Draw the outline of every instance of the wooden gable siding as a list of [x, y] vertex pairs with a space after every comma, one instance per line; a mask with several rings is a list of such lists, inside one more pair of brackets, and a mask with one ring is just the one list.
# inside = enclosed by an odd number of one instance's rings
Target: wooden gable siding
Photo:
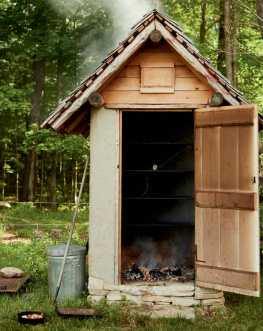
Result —
[[[211, 88], [207, 86], [182, 62], [180, 58], [170, 47], [165, 41], [161, 46], [155, 47], [148, 43], [136, 54], [108, 85], [103, 88], [101, 94], [105, 100], [106, 104], [190, 104], [205, 105], [210, 96], [214, 93]], [[174, 93], [140, 93], [141, 83], [141, 67], [151, 66], [161, 71], [165, 65], [170, 65], [174, 63], [175, 69], [175, 84]]]

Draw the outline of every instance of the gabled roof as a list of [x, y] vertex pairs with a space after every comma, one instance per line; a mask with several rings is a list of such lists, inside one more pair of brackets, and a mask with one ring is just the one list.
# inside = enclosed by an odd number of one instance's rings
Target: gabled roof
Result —
[[86, 138], [89, 134], [89, 120], [90, 110], [86, 103], [91, 92], [99, 92], [118, 70], [123, 67], [128, 60], [147, 40], [151, 32], [156, 29], [160, 31], [163, 37], [174, 50], [179, 53], [188, 65], [194, 69], [215, 91], [222, 93], [227, 103], [231, 105], [246, 104], [250, 103], [243, 96], [241, 92], [232, 86], [230, 81], [225, 77], [205, 58], [204, 58], [194, 46], [193, 42], [185, 35], [179, 25], [168, 16], [159, 12], [154, 9], [143, 17], [144, 18], [135, 24], [130, 35], [114, 49], [96, 70], [82, 82], [80, 86], [75, 90], [65, 99], [61, 103], [48, 117], [41, 127], [50, 129], [64, 133], [82, 134]]

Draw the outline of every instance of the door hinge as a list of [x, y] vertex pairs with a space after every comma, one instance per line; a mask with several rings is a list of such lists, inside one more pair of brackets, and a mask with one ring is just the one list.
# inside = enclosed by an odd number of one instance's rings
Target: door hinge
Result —
[[254, 183], [256, 183], [256, 177], [254, 177], [253, 182]]

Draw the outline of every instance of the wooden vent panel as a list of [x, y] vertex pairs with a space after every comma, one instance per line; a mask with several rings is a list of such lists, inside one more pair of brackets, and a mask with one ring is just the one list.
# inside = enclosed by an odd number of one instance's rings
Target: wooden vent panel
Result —
[[166, 67], [145, 67], [141, 68], [141, 85], [140, 92], [143, 93], [174, 93], [175, 71], [173, 64], [170, 65], [172, 66]]

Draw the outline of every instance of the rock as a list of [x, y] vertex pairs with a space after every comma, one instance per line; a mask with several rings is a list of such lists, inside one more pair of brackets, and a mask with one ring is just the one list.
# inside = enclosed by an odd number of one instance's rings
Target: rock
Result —
[[5, 278], [19, 278], [23, 276], [24, 275], [23, 271], [17, 268], [13, 267], [5, 267], [0, 270], [0, 277]]
[[161, 296], [181, 296], [185, 297], [186, 296], [190, 296], [188, 297], [194, 296], [194, 290], [191, 286], [179, 287], [180, 288], [176, 287], [170, 286], [168, 287], [152, 287], [150, 292], [152, 293], [150, 294]]
[[157, 301], [156, 300], [155, 305], [171, 305], [171, 302], [167, 302]]
[[205, 306], [216, 306], [223, 305], [225, 301], [224, 297], [217, 299], [212, 299], [202, 300], [202, 302], [204, 305]]
[[155, 302], [157, 301], [162, 302], [171, 303], [171, 301], [170, 297], [158, 296], [150, 296], [144, 295], [146, 296], [142, 296], [142, 301], [145, 302]]
[[200, 300], [196, 300], [195, 298], [189, 298], [175, 297], [171, 297], [172, 305], [178, 306], [182, 306], [187, 307], [194, 306], [200, 304]]
[[107, 290], [101, 290], [93, 289], [89, 289], [89, 291], [90, 295], [95, 296], [105, 296], [110, 292]]
[[9, 203], [5, 202], [0, 202], [0, 207], [12, 208], [11, 207], [11, 205]]
[[120, 301], [122, 300], [122, 296], [120, 292], [121, 291], [110, 291], [108, 295], [107, 296], [107, 300], [112, 301]]
[[222, 291], [218, 291], [217, 293], [207, 293], [209, 294], [203, 293], [196, 293], [194, 298], [197, 299], [211, 299], [222, 298], [224, 294]]
[[89, 277], [88, 287], [89, 291], [91, 289], [103, 290], [104, 284], [102, 279], [90, 276]]
[[169, 305], [170, 306], [157, 305], [159, 306], [155, 305], [151, 308], [152, 317], [154, 318], [163, 317], [170, 318], [183, 317], [187, 319], [194, 319], [195, 317], [195, 309], [193, 308], [183, 308], [181, 309], [175, 306]]
[[141, 296], [135, 296], [128, 294], [124, 294], [126, 293], [121, 292], [121, 295], [126, 297], [127, 302], [128, 301], [131, 301], [137, 304], [139, 304], [143, 303], [142, 298]]
[[218, 293], [222, 292], [222, 291], [210, 288], [206, 288], [197, 286], [195, 287], [195, 291], [196, 293], [211, 294]]

